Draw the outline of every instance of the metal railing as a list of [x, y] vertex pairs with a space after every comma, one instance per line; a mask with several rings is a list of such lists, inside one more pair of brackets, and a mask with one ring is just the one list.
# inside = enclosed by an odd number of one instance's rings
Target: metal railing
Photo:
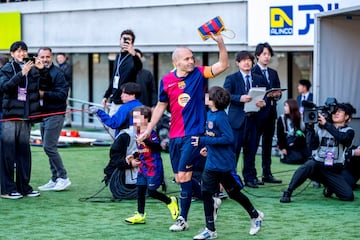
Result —
[[102, 126], [100, 122], [96, 116], [88, 111], [91, 106], [94, 106], [99, 108], [100, 109], [104, 109], [102, 105], [97, 103], [86, 101], [80, 99], [72, 98], [68, 98], [70, 104], [68, 104], [67, 111], [71, 111], [72, 117], [72, 124], [78, 126], [83, 129], [86, 128], [93, 128], [91, 127], [98, 128], [98, 127], [102, 128]]

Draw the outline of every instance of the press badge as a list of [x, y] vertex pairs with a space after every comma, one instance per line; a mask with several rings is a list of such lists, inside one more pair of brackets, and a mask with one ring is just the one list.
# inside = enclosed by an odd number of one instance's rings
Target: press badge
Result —
[[325, 157], [324, 164], [326, 166], [333, 166], [334, 162], [334, 152], [331, 152], [329, 151], [325, 153]]
[[17, 100], [22, 101], [26, 101], [27, 88], [26, 90], [26, 88], [22, 88], [18, 87], [18, 95]]
[[113, 83], [113, 88], [117, 89], [118, 87], [119, 82], [120, 78], [120, 76], [114, 76]]

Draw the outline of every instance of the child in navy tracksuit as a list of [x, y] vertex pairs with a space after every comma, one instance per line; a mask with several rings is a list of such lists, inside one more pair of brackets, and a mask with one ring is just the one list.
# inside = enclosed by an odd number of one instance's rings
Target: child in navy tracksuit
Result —
[[[128, 223], [134, 224], [145, 223], [146, 218], [145, 207], [145, 200], [146, 192], [148, 192], [149, 196], [155, 199], [157, 199], [167, 204], [169, 210], [173, 219], [177, 219], [179, 212], [178, 202], [176, 197], [169, 197], [162, 193], [157, 191], [159, 187], [163, 182], [164, 173], [161, 155], [161, 148], [159, 139], [155, 131], [153, 130], [148, 138], [147, 138], [142, 142], [137, 142], [137, 148], [138, 152], [128, 156], [126, 159], [129, 165], [135, 166], [139, 166], [137, 178], [137, 192], [138, 210], [135, 215], [124, 220]], [[137, 130], [137, 134], [141, 134], [146, 128], [151, 119], [151, 108], [145, 106], [141, 106], [134, 109], [132, 113], [134, 126]]]
[[217, 234], [215, 229], [214, 218], [213, 195], [218, 189], [219, 183], [221, 183], [227, 192], [230, 198], [241, 204], [250, 216], [251, 222], [250, 235], [254, 235], [259, 231], [264, 215], [263, 213], [255, 209], [250, 201], [241, 191], [243, 184], [240, 178], [235, 172], [236, 164], [235, 154], [233, 150], [233, 133], [227, 115], [224, 110], [228, 105], [230, 101], [230, 94], [223, 88], [215, 86], [210, 89], [207, 101], [209, 108], [206, 125], [206, 136], [193, 136], [192, 146], [205, 145], [207, 149], [202, 149], [201, 153], [207, 156], [205, 167], [202, 177], [202, 185], [201, 187], [204, 205], [206, 227], [204, 231], [194, 237], [193, 239], [209, 239], [216, 238]]

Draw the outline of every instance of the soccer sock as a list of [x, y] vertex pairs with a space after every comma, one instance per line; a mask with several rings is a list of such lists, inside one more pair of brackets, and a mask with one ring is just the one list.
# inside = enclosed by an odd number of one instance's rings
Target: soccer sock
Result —
[[201, 184], [200, 183], [197, 179], [192, 178], [191, 180], [192, 184], [192, 189], [194, 196], [195, 196], [201, 200], [202, 200]]
[[180, 183], [181, 190], [180, 195], [180, 201], [181, 211], [180, 216], [182, 216], [185, 220], [186, 222], [192, 199], [192, 182], [190, 179], [190, 181], [182, 183]]
[[214, 204], [212, 196], [213, 195], [209, 192], [203, 192], [203, 204], [205, 216], [206, 226], [209, 230], [214, 231], [215, 231], [214, 217], [213, 212], [214, 214]]
[[148, 189], [148, 192], [149, 196], [153, 198], [161, 201], [167, 204], [170, 204], [171, 203], [171, 199], [169, 197], [162, 193], [157, 191], [158, 190], [152, 190]]
[[137, 197], [138, 207], [138, 211], [140, 214], [144, 214], [145, 212], [145, 199], [147, 187], [146, 185], [138, 185], [137, 188]]
[[241, 192], [239, 189], [233, 189], [233, 190], [229, 192], [229, 197], [235, 200], [236, 201], [247, 211], [251, 218], [256, 218], [258, 217], [258, 213], [254, 207], [253, 206], [248, 197], [242, 193]]

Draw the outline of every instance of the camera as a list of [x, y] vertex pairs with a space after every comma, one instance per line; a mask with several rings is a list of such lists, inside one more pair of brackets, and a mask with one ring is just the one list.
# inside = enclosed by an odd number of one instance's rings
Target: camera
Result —
[[327, 98], [324, 105], [322, 106], [317, 106], [313, 103], [308, 101], [303, 101], [302, 103], [304, 107], [303, 118], [304, 123], [317, 123], [318, 121], [318, 115], [320, 114], [324, 116], [326, 120], [330, 122], [332, 121], [331, 116], [336, 110], [337, 108], [337, 100], [334, 98]]
[[129, 44], [130, 42], [130, 38], [126, 37], [122, 38], [124, 39], [124, 43], [125, 43]]

